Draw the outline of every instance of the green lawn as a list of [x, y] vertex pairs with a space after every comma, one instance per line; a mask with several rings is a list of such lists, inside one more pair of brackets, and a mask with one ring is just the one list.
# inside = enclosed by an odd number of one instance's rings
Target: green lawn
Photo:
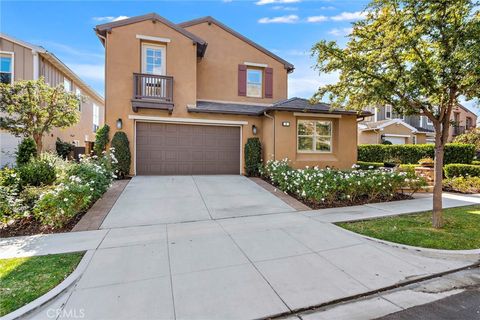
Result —
[[409, 245], [428, 248], [456, 250], [465, 249], [476, 249], [480, 248], [480, 205], [474, 205], [465, 207], [444, 209], [445, 226], [441, 229], [435, 229], [431, 227], [431, 212], [425, 212], [408, 215], [397, 216], [357, 222], [345, 223], [338, 223], [338, 225], [346, 229], [368, 236], [393, 242]]
[[84, 253], [69, 253], [67, 254], [60, 254], [30, 257], [24, 258], [0, 259], [0, 317], [15, 310], [32, 301], [52, 289], [62, 281], [76, 268]]

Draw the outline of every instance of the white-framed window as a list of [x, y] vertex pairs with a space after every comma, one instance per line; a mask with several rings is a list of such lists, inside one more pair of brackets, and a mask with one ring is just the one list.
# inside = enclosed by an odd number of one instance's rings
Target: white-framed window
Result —
[[64, 88], [66, 92], [71, 92], [72, 90], [72, 83], [68, 78], [64, 78]]
[[94, 104], [93, 105], [93, 132], [95, 132], [98, 130], [100, 122], [100, 116], [99, 112], [100, 112], [98, 105]]
[[430, 120], [432, 119], [430, 119], [426, 116], [424, 116], [424, 118], [426, 122], [427, 125], [433, 125], [433, 122]]
[[412, 137], [412, 144], [417, 144], [417, 138], [414, 134]]
[[385, 106], [385, 119], [392, 119], [392, 106]]
[[78, 111], [81, 112], [82, 110], [82, 95], [81, 91], [77, 86], [75, 89], [75, 93], [79, 100], [78, 105]]
[[332, 152], [332, 129], [333, 125], [332, 121], [326, 120], [298, 120], [297, 125], [297, 151], [301, 153], [328, 153]]
[[166, 49], [165, 45], [160, 45], [143, 43], [142, 46], [142, 73], [158, 75], [166, 75]]
[[8, 84], [12, 84], [14, 80], [14, 53], [0, 52], [0, 82], [3, 83]]
[[263, 81], [263, 70], [254, 68], [247, 68], [247, 91], [246, 95], [249, 97], [257, 97], [261, 98], [262, 97]]

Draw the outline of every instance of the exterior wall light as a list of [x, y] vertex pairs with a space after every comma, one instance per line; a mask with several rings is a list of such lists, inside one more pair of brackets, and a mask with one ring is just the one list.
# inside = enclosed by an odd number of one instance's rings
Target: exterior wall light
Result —
[[290, 122], [288, 121], [283, 121], [282, 124], [283, 127], [290, 127]]
[[253, 135], [257, 135], [257, 131], [258, 131], [257, 127], [254, 125], [252, 125], [252, 131]]
[[120, 117], [116, 122], [116, 128], [118, 129], [122, 129], [123, 123], [122, 119]]

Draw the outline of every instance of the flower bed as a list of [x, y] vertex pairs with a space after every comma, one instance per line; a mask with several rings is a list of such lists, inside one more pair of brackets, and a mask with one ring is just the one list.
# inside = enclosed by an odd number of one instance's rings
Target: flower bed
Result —
[[101, 156], [83, 157], [79, 162], [67, 161], [52, 154], [42, 154], [39, 158], [34, 158], [28, 163], [14, 169], [5, 168], [0, 171], [0, 237], [69, 231], [73, 228], [90, 206], [106, 192], [115, 177], [114, 172], [115, 157], [112, 151]]
[[[339, 170], [314, 168], [296, 169], [291, 168], [287, 159], [280, 161], [268, 161], [261, 171], [263, 177], [281, 190], [290, 194], [312, 208], [322, 208], [357, 205], [361, 204], [406, 199], [410, 199], [413, 192], [426, 185], [424, 180], [406, 172], [398, 172], [380, 169], [372, 170], [359, 170], [356, 165], [350, 170]], [[409, 189], [410, 193], [403, 193], [401, 189]]]

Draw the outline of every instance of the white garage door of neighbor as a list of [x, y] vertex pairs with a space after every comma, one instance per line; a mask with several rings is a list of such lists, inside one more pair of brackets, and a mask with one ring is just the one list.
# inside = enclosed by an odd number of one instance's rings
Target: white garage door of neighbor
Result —
[[406, 138], [404, 137], [385, 137], [385, 140], [390, 141], [392, 144], [397, 145], [401, 144], [405, 144], [406, 140]]
[[21, 140], [21, 139], [14, 136], [8, 133], [4, 132], [0, 132], [0, 167], [7, 165], [11, 166], [15, 165], [15, 154], [17, 147]]

